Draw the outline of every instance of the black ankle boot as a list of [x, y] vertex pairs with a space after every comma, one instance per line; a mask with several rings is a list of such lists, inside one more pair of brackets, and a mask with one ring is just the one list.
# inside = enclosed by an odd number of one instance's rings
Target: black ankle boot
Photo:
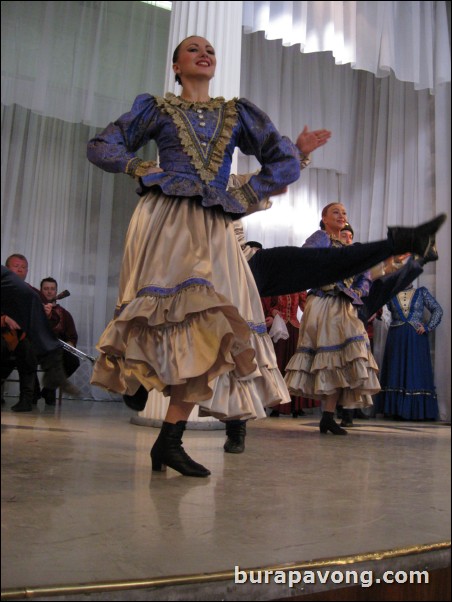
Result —
[[334, 420], [334, 412], [328, 412], [324, 411], [319, 425], [320, 431], [323, 434], [327, 434], [328, 431], [332, 432], [335, 435], [347, 435], [347, 431], [339, 426]]
[[369, 415], [365, 414], [361, 408], [359, 408], [354, 411], [354, 417], [359, 418], [357, 419], [369, 420]]
[[423, 266], [428, 263], [431, 262], [437, 261], [439, 258], [438, 252], [436, 246], [435, 238], [431, 236], [431, 241], [425, 256], [419, 259], [419, 263], [422, 267]]
[[11, 410], [15, 412], [30, 412], [33, 410], [33, 406], [31, 401], [20, 399], [16, 404], [11, 407]]
[[394, 255], [402, 254], [408, 252], [412, 252], [424, 257], [428, 251], [431, 245], [434, 236], [446, 219], [446, 214], [441, 214], [430, 221], [415, 227], [388, 227], [388, 238], [392, 241], [394, 249], [393, 248]]
[[32, 405], [34, 397], [35, 376], [36, 372], [27, 372], [19, 371], [19, 381], [20, 391], [19, 400], [16, 404], [11, 407], [11, 410], [17, 412], [25, 412], [32, 411], [33, 407]]
[[47, 388], [44, 387], [41, 391], [41, 396], [44, 398], [46, 405], [53, 406], [57, 405], [56, 404], [56, 390]]
[[344, 408], [342, 411], [342, 420], [340, 424], [341, 427], [350, 427], [354, 426], [353, 423], [353, 410]]
[[180, 421], [175, 424], [163, 422], [160, 433], [151, 451], [152, 466], [152, 470], [160, 472], [165, 470], [167, 465], [185, 476], [200, 477], [206, 477], [211, 474], [208, 469], [192, 460], [185, 451], [182, 446], [182, 436], [186, 426], [186, 421]]
[[243, 453], [245, 449], [246, 421], [236, 420], [226, 421], [226, 431], [227, 439], [224, 445], [224, 451], [228, 453]]
[[148, 392], [141, 384], [136, 393], [132, 395], [123, 395], [123, 400], [126, 405], [130, 408], [138, 412], [143, 411], [146, 405], [148, 397]]

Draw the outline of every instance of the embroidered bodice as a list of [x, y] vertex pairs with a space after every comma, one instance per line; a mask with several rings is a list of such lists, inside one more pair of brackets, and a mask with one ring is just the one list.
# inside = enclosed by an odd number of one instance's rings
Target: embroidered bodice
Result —
[[[367, 271], [352, 278], [348, 278], [326, 286], [310, 290], [309, 292], [318, 296], [335, 295], [341, 294], [347, 296], [354, 305], [363, 305], [361, 297], [368, 296], [371, 284], [371, 279], [370, 272]], [[332, 238], [323, 230], [317, 230], [304, 242], [303, 247], [327, 248], [330, 247], [342, 247], [345, 245], [340, 241]]]
[[[266, 114], [245, 99], [234, 99], [227, 101], [220, 97], [203, 103], [186, 101], [169, 93], [165, 98], [144, 94], [137, 97], [130, 112], [122, 116], [90, 141], [88, 145], [88, 159], [106, 171], [132, 173], [130, 166], [139, 160], [136, 155], [137, 150], [153, 139], [157, 145], [159, 153], [159, 166], [163, 172], [141, 176], [138, 192], [143, 195], [150, 187], [158, 186], [166, 195], [180, 197], [198, 197], [204, 207], [219, 206], [237, 218], [252, 211], [259, 201], [298, 179], [300, 172], [300, 156], [297, 148], [289, 139], [280, 135]], [[263, 168], [247, 182], [236, 188], [228, 186], [233, 153], [237, 146], [245, 155], [255, 155]]]
[[[425, 331], [429, 332], [435, 329], [441, 321], [443, 313], [441, 306], [431, 294], [426, 287], [421, 287], [417, 289], [410, 289], [403, 291], [394, 297], [387, 305], [391, 313], [392, 321], [390, 327], [396, 327], [408, 323], [416, 329], [420, 326], [424, 325]], [[431, 314], [428, 323], [424, 324], [423, 320], [424, 309], [427, 309]]]

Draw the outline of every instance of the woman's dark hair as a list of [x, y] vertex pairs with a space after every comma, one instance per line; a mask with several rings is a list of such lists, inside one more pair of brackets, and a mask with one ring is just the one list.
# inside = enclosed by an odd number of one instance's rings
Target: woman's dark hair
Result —
[[[186, 40], [193, 37], [198, 37], [194, 35], [191, 36], [189, 36], [180, 42], [176, 48], [173, 53], [172, 62], [173, 65], [177, 62], [181, 46]], [[175, 82], [182, 86], [182, 82], [179, 75], [175, 73]]]

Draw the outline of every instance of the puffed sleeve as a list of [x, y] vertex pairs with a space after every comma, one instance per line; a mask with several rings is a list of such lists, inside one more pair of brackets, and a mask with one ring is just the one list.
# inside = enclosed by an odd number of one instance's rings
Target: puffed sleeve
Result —
[[370, 288], [372, 284], [372, 280], [371, 276], [370, 271], [366, 271], [354, 277], [351, 287], [360, 297], [365, 297], [369, 295]]
[[305, 242], [302, 246], [304, 247], [319, 248], [327, 248], [331, 246], [331, 241], [327, 233], [323, 230], [318, 230], [311, 235], [311, 236], [307, 238]]
[[425, 287], [421, 287], [422, 294], [424, 306], [428, 309], [431, 314], [430, 319], [424, 329], [428, 332], [433, 331], [440, 324], [443, 314], [443, 309], [430, 292]]
[[259, 200], [255, 195], [249, 184], [250, 179], [259, 172], [251, 174], [231, 174], [228, 180], [228, 186], [227, 191], [236, 198], [240, 198], [240, 194], [246, 194], [246, 190], [248, 190], [248, 195], [252, 198], [246, 214], [248, 215], [257, 211], [266, 210], [272, 206], [272, 202], [269, 197], [264, 197]]
[[105, 171], [114, 173], [121, 172], [133, 175], [135, 170], [143, 161], [134, 154], [154, 136], [157, 126], [159, 111], [154, 97], [148, 94], [143, 94], [136, 98], [130, 111], [117, 119], [114, 123], [110, 123], [105, 129], [90, 140], [88, 144], [87, 153], [88, 160]]
[[248, 184], [259, 200], [272, 195], [297, 180], [300, 175], [300, 155], [298, 149], [288, 138], [281, 135], [266, 114], [246, 99], [239, 99], [237, 103], [238, 118], [240, 123], [240, 128], [237, 145], [245, 155], [254, 155], [262, 167], [258, 174], [252, 176]]

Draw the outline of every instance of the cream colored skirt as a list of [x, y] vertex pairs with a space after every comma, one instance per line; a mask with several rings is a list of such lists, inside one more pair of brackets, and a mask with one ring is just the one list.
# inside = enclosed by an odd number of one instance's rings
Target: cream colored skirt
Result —
[[201, 416], [210, 415], [219, 418], [248, 418], [265, 417], [264, 407], [291, 401], [277, 364], [272, 342], [267, 333], [260, 299], [253, 277], [234, 233], [233, 221], [221, 211], [204, 209], [193, 200], [150, 193], [141, 199], [132, 217], [127, 234], [120, 280], [120, 287], [115, 316], [102, 335], [97, 346], [100, 355], [94, 367], [92, 383], [121, 394], [134, 394], [141, 383], [148, 391], [154, 388], [175, 400], [199, 404]]
[[358, 318], [356, 309], [346, 298], [329, 296], [323, 297], [309, 295], [301, 322], [297, 350], [286, 368], [285, 381], [291, 393], [313, 399], [322, 400], [338, 392], [342, 393], [337, 403], [347, 408], [357, 408], [373, 405], [371, 395], [376, 394], [381, 388], [377, 377], [378, 367], [371, 352], [369, 339], [362, 322]]

